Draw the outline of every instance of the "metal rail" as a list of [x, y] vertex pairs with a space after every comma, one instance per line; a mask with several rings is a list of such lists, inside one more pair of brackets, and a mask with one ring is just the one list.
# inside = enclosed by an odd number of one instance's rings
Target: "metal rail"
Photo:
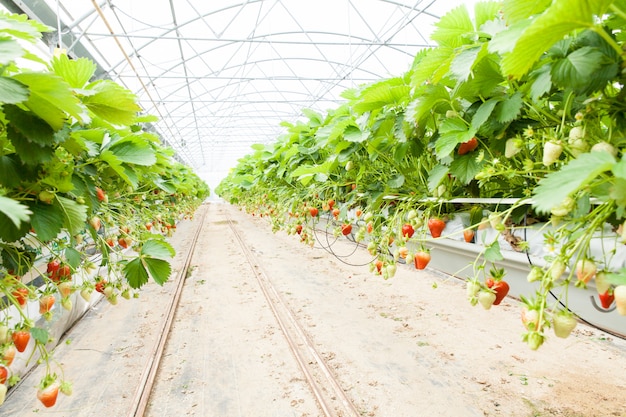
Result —
[[[230, 217], [226, 214], [228, 224], [239, 244], [255, 276], [273, 314], [288, 344], [312, 391], [319, 406], [325, 417], [359, 417], [361, 414], [356, 407], [348, 397], [325, 361], [316, 349], [312, 341], [296, 318], [292, 310], [276, 290], [271, 281], [254, 255], [245, 243], [235, 227]], [[328, 384], [323, 388], [313, 375], [314, 368], [323, 374]], [[304, 358], [303, 350], [315, 359], [316, 368]], [[296, 337], [303, 347], [301, 349], [296, 341]]]
[[176, 283], [175, 292], [167, 309], [166, 319], [161, 330], [157, 341], [151, 352], [146, 365], [142, 373], [139, 386], [135, 394], [128, 417], [142, 417], [145, 413], [163, 353], [172, 325], [175, 314], [177, 309], [184, 284], [193, 256], [198, 238], [203, 227], [208, 210], [205, 207], [199, 226], [195, 232], [183, 266], [179, 272]]

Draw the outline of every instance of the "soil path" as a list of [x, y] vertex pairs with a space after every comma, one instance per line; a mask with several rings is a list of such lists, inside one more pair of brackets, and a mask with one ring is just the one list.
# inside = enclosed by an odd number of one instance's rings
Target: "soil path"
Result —
[[[246, 262], [226, 224], [227, 213], [279, 292], [288, 302], [362, 414], [371, 417], [490, 416], [626, 417], [626, 342], [581, 324], [567, 340], [552, 337], [535, 353], [521, 341], [522, 328], [517, 300], [509, 299], [488, 311], [468, 305], [463, 282], [428, 271], [418, 271], [408, 266], [399, 266], [397, 276], [387, 281], [370, 273], [366, 264], [371, 258], [362, 248], [349, 257], [337, 258], [318, 247], [312, 248], [299, 244], [298, 237], [272, 233], [266, 219], [249, 216], [226, 204], [208, 204], [208, 216], [192, 262], [192, 270], [185, 283], [179, 307], [148, 410], [150, 416], [254, 417], [319, 416], [319, 412]], [[0, 415], [125, 416], [123, 405], [132, 397], [159, 319], [158, 295], [172, 290], [151, 285], [140, 299], [113, 306], [102, 303], [98, 311], [88, 315], [70, 336], [74, 342], [58, 347], [58, 357], [75, 383], [75, 396], [62, 398], [56, 409], [37, 409], [32, 387], [36, 382], [26, 382], [1, 410]], [[342, 239], [334, 243], [331, 249], [340, 256], [353, 253], [353, 244]], [[193, 223], [179, 227], [177, 247], [184, 253], [185, 236], [192, 236]]]

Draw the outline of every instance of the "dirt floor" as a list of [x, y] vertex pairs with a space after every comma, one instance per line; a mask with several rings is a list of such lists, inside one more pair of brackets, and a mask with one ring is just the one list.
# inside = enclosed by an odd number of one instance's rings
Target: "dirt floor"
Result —
[[[517, 300], [509, 299], [487, 311], [466, 301], [464, 284], [456, 279], [402, 265], [395, 277], [387, 281], [370, 273], [365, 265], [371, 258], [363, 248], [341, 260], [321, 249], [299, 244], [297, 237], [271, 231], [266, 219], [249, 216], [228, 205], [212, 203], [195, 253], [148, 410], [148, 416], [300, 416], [319, 416], [316, 405], [252, 274], [224, 219], [227, 211], [276, 288], [291, 305], [320, 352], [327, 359], [347, 393], [364, 416], [381, 417], [461, 416], [562, 417], [626, 417], [626, 341], [581, 324], [568, 339], [551, 338], [537, 351], [531, 351], [521, 340], [522, 328]], [[66, 377], [75, 380], [75, 395], [61, 398], [55, 409], [41, 409], [34, 398], [33, 381], [25, 381], [0, 410], [1, 416], [51, 415], [60, 416], [125, 416], [155, 337], [162, 314], [159, 304], [172, 290], [168, 283], [164, 288], [151, 285], [137, 301], [121, 301], [116, 307], [103, 303], [67, 336], [72, 343], [59, 346], [57, 356], [66, 368]], [[193, 223], [180, 225], [174, 242], [182, 253], [192, 233]], [[339, 256], [353, 253], [353, 244], [341, 239], [332, 246]]]

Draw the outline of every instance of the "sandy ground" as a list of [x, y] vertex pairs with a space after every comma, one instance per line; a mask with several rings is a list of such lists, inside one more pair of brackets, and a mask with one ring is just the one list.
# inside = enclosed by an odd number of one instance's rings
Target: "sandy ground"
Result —
[[[310, 248], [281, 232], [273, 235], [266, 220], [244, 214], [228, 204], [211, 204], [185, 286], [148, 411], [149, 416], [300, 416], [320, 416], [302, 376], [224, 219], [227, 210], [276, 288], [291, 305], [321, 354], [326, 358], [348, 394], [364, 416], [380, 417], [459, 416], [499, 416], [626, 417], [626, 342], [581, 324], [568, 339], [551, 338], [535, 353], [521, 341], [522, 328], [517, 300], [509, 299], [488, 311], [468, 305], [462, 281], [401, 265], [395, 278], [386, 281], [370, 273], [364, 265], [371, 257], [362, 249], [341, 260], [319, 248]], [[33, 382], [26, 381], [0, 411], [1, 416], [51, 415], [60, 416], [125, 416], [124, 408], [132, 398], [162, 314], [158, 302], [172, 290], [151, 285], [139, 300], [121, 302], [118, 306], [101, 305], [67, 336], [73, 341], [58, 348], [58, 358], [65, 365], [68, 378], [75, 379], [75, 396], [61, 398], [55, 409], [41, 410], [34, 398]], [[184, 252], [193, 224], [179, 226], [175, 244]], [[342, 239], [331, 247], [338, 255], [352, 254], [354, 245]]]

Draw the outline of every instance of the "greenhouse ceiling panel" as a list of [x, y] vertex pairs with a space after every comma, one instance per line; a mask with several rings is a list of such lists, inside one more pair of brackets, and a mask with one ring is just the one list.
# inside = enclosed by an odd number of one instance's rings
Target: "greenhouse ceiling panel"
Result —
[[323, 112], [338, 106], [343, 90], [406, 72], [418, 51], [430, 45], [429, 35], [440, 16], [458, 4], [468, 2], [425, 0], [388, 1], [384, 0], [251, 0], [247, 1], [163, 0], [27, 0], [21, 1], [1, 0], [12, 12], [23, 12], [53, 28], [46, 38], [51, 48], [60, 47], [73, 56], [88, 56], [98, 64], [98, 78], [112, 78], [136, 94], [146, 113], [155, 115], [160, 119], [153, 126], [165, 143], [175, 149], [181, 160], [191, 166], [209, 182], [215, 184], [239, 158], [250, 152], [251, 144], [272, 142], [285, 131], [281, 121], [295, 122], [302, 117], [303, 107]]

